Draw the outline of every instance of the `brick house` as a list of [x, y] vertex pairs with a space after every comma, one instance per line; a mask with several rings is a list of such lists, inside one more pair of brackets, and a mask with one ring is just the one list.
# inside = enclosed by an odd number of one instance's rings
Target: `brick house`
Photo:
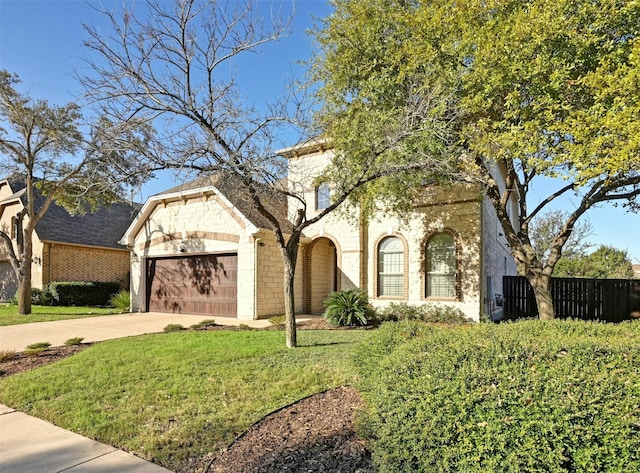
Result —
[[[101, 208], [95, 212], [73, 216], [53, 202], [47, 212], [37, 224], [33, 238], [32, 287], [41, 288], [51, 282], [68, 281], [117, 281], [128, 287], [129, 282], [130, 260], [129, 251], [117, 243], [119, 239], [134, 218], [137, 208], [127, 204], [115, 204], [107, 208]], [[25, 183], [12, 179], [0, 180], [0, 229], [11, 236], [15, 243], [16, 233], [14, 224], [16, 214], [25, 207]], [[0, 246], [0, 300], [8, 300], [17, 292], [17, 281], [12, 267], [1, 244]]]
[[[357, 215], [332, 214], [307, 229], [300, 243], [295, 284], [296, 313], [322, 313], [324, 299], [333, 291], [358, 287], [366, 289], [373, 306], [383, 306], [392, 302], [447, 304], [458, 307], [475, 321], [485, 314], [499, 316], [498, 301], [502, 292], [502, 275], [515, 274], [516, 268], [492, 206], [478, 185], [458, 185], [451, 188], [426, 187], [423, 200], [416, 203], [414, 212], [405, 219], [379, 214], [365, 222]], [[131, 249], [131, 279], [133, 310], [208, 314], [246, 319], [264, 318], [284, 314], [282, 258], [269, 225], [233, 183], [216, 178], [201, 178], [149, 198], [120, 242]], [[331, 189], [325, 186], [313, 187], [314, 179], [329, 162], [332, 151], [317, 143], [281, 151], [289, 161], [289, 187], [303, 187], [307, 210], [318, 212], [329, 202]], [[275, 199], [268, 204], [283, 214], [295, 212], [296, 201], [292, 198], [288, 203]], [[517, 213], [515, 197], [511, 203], [511, 216]]]

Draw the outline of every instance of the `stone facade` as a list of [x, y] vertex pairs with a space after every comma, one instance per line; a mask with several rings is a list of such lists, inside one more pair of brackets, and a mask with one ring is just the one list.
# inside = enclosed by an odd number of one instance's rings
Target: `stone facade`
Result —
[[[331, 292], [359, 287], [366, 290], [373, 305], [381, 307], [393, 302], [446, 304], [459, 308], [470, 318], [477, 320], [496, 311], [495, 295], [501, 292], [502, 275], [515, 273], [515, 265], [504, 240], [500, 235], [495, 213], [478, 185], [456, 185], [449, 188], [433, 186], [424, 188], [424, 195], [411, 214], [402, 218], [381, 213], [364, 221], [357, 209], [335, 212], [307, 228], [300, 242], [295, 281], [296, 313], [322, 313], [324, 300]], [[197, 187], [187, 185], [184, 189], [154, 196], [146, 203], [137, 220], [129, 229], [121, 242], [132, 248], [132, 301], [134, 309], [145, 311], [145, 261], [150, 258], [205, 254], [234, 253], [238, 258], [238, 319], [266, 318], [284, 313], [284, 263], [273, 233], [255, 224], [214, 185]], [[332, 158], [332, 151], [317, 147], [304, 150], [284, 150], [289, 162], [289, 190], [303, 194], [309, 219], [317, 215], [316, 184], [318, 176]], [[452, 268], [447, 276], [450, 287], [446, 297], [430, 297], [427, 287], [427, 247], [435, 235], [445, 235], [453, 244]], [[398, 287], [394, 296], [384, 295], [380, 289], [379, 256], [381, 245], [390, 236], [401, 242]], [[296, 212], [300, 202], [290, 197], [287, 209], [291, 219]]]

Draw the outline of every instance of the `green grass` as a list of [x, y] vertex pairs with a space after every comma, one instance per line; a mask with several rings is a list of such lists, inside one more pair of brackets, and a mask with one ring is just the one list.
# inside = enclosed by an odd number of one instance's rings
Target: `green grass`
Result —
[[176, 332], [103, 342], [58, 363], [6, 378], [0, 382], [0, 402], [84, 435], [127, 450], [170, 469], [177, 468], [186, 457], [215, 452], [268, 413], [312, 394], [352, 382], [354, 375], [350, 357], [354, 346], [369, 336], [368, 331], [302, 331], [298, 333], [299, 349], [285, 349], [284, 333], [280, 331], [213, 331], [209, 332]]
[[20, 315], [17, 313], [18, 309], [18, 305], [0, 304], [0, 326], [4, 326], [38, 322], [92, 317], [112, 314], [120, 312], [113, 308], [102, 308], [81, 306], [77, 307], [43, 306], [32, 306], [32, 314], [26, 315]]

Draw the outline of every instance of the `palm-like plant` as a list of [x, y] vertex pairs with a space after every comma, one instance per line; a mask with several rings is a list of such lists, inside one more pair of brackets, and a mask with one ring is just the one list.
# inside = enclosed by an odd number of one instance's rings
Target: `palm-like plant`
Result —
[[356, 288], [349, 290], [334, 292], [324, 301], [325, 308], [324, 317], [327, 322], [334, 326], [346, 326], [367, 325], [369, 321], [373, 316], [374, 312], [368, 301], [367, 292], [361, 289]]

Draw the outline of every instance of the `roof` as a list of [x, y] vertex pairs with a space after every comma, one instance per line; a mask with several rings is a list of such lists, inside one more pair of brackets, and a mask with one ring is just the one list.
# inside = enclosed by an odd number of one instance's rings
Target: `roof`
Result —
[[[217, 174], [208, 176], [200, 176], [193, 180], [160, 193], [154, 197], [160, 197], [164, 195], [184, 193], [209, 187], [213, 187], [231, 203], [235, 208], [257, 228], [273, 229], [272, 223], [259, 212], [252, 199], [246, 186], [237, 178]], [[272, 187], [265, 185], [255, 184], [261, 193], [260, 198], [265, 208], [276, 217], [283, 231], [289, 233], [292, 227], [287, 218], [287, 199], [285, 194], [276, 190]]]
[[106, 207], [101, 207], [94, 212], [81, 215], [72, 216], [63, 208], [53, 203], [49, 209], [36, 226], [36, 231], [40, 240], [112, 248], [123, 248], [118, 242], [134, 218], [139, 207], [123, 203], [116, 203]]
[[[40, 240], [45, 241], [91, 246], [123, 249], [118, 242], [134, 218], [140, 206], [126, 203], [115, 203], [109, 206], [102, 206], [93, 212], [79, 215], [72, 215], [62, 207], [58, 205], [54, 201], [38, 223], [35, 230]], [[26, 205], [26, 195], [24, 182], [10, 178], [8, 181], [14, 194], [2, 202], [19, 199]], [[37, 202], [44, 198], [38, 193]]]

